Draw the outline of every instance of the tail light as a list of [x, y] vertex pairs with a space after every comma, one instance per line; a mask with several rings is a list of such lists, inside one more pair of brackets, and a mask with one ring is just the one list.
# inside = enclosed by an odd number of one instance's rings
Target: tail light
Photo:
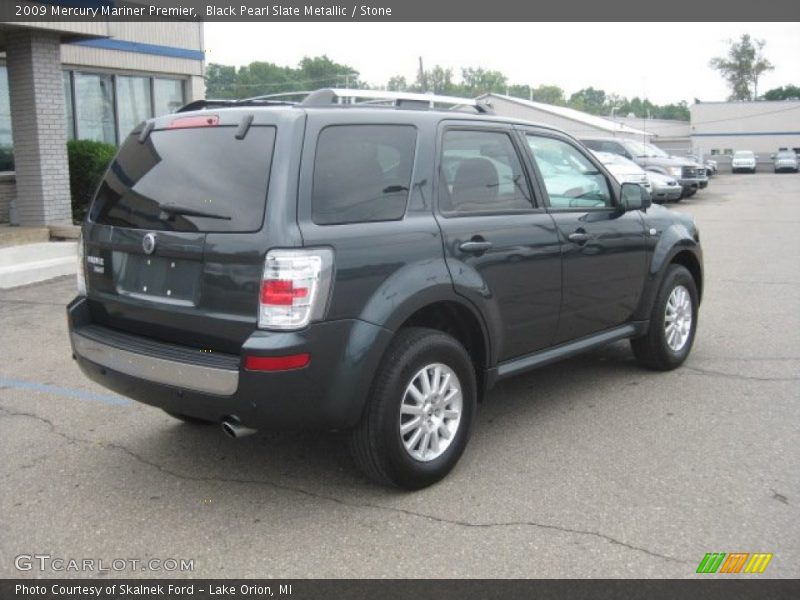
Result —
[[77, 259], [78, 263], [77, 270], [77, 290], [79, 295], [87, 295], [87, 289], [85, 269], [85, 256], [83, 235], [81, 231], [77, 245]]
[[272, 250], [267, 253], [261, 286], [258, 325], [262, 329], [292, 330], [304, 328], [312, 321], [321, 320], [324, 316], [330, 291], [333, 262], [333, 253], [331, 249], [323, 248], [298, 250]]
[[172, 129], [179, 128], [187, 128], [210, 127], [217, 126], [219, 123], [219, 117], [216, 115], [203, 115], [199, 116], [182, 117], [174, 119], [169, 123], [168, 128]]

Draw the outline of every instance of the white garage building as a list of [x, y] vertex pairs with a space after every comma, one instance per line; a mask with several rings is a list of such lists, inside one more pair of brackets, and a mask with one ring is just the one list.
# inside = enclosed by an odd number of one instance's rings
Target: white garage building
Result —
[[650, 141], [654, 134], [620, 123], [616, 123], [604, 118], [566, 107], [550, 105], [495, 93], [489, 93], [478, 98], [487, 101], [498, 115], [526, 120], [558, 128], [578, 138], [587, 137], [632, 137], [642, 141]]
[[728, 156], [737, 150], [750, 150], [758, 154], [760, 162], [770, 162], [770, 156], [780, 148], [789, 148], [800, 154], [800, 101], [757, 101], [755, 102], [702, 102], [690, 106], [692, 145], [705, 155], [718, 155], [726, 165], [729, 161]]

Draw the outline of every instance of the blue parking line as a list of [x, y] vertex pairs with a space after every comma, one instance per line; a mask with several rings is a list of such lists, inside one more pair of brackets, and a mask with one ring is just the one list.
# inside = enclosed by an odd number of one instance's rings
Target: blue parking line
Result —
[[130, 404], [131, 401], [120, 396], [101, 394], [81, 390], [77, 389], [7, 378], [0, 376], [0, 387], [14, 388], [37, 392], [57, 395], [59, 396], [104, 403], [109, 405], [122, 406]]

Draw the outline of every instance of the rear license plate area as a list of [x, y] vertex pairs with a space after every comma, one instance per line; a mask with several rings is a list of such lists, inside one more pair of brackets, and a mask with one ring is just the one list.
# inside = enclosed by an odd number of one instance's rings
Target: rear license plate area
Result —
[[201, 263], [196, 261], [130, 254], [115, 251], [113, 261], [118, 294], [137, 297], [162, 302], [184, 305], [194, 305], [201, 272]]

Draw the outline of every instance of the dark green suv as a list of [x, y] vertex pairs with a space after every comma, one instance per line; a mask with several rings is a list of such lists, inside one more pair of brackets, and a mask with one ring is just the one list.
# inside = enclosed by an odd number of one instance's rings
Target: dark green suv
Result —
[[230, 435], [239, 436], [260, 428], [350, 429], [355, 460], [373, 479], [413, 489], [438, 481], [456, 464], [468, 441], [478, 400], [500, 379], [627, 337], [642, 365], [660, 370], [678, 367], [692, 349], [702, 288], [702, 258], [698, 231], [692, 218], [652, 205], [637, 184], [619, 184], [579, 142], [558, 130], [490, 115], [489, 109], [473, 100], [386, 92], [321, 90], [296, 103], [277, 97], [194, 103], [178, 113], [141, 123], [126, 139], [100, 186], [83, 227], [80, 294], [68, 307], [72, 353], [85, 374], [106, 387], [186, 420], [220, 423]]

